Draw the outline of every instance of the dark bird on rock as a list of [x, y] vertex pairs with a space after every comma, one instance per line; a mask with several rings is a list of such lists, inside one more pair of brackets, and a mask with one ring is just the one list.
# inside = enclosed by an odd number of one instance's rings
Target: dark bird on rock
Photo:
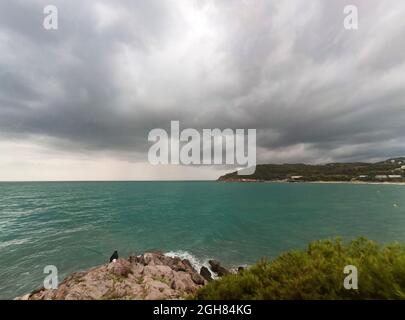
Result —
[[111, 262], [118, 259], [118, 253], [119, 252], [115, 251], [114, 252], [110, 258], [110, 262]]

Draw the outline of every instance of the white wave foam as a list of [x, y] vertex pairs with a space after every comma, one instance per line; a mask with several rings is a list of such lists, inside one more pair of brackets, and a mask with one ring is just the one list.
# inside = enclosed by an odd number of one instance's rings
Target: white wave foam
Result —
[[208, 261], [210, 260], [209, 258], [205, 259], [199, 259], [187, 251], [184, 251], [181, 250], [177, 251], [170, 251], [166, 253], [163, 254], [167, 256], [174, 258], [174, 257], [178, 257], [181, 259], [187, 259], [198, 273], [199, 271], [200, 273], [201, 267], [205, 266], [211, 273], [213, 279], [217, 278], [215, 274], [211, 272], [210, 267]]

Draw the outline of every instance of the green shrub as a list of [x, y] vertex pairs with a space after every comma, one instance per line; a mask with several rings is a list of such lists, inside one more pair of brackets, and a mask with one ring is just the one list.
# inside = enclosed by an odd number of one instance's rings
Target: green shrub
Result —
[[[263, 260], [238, 274], [230, 275], [213, 282], [200, 289], [194, 298], [204, 300], [231, 299], [235, 300], [246, 299], [405, 299], [405, 248], [397, 243], [381, 246], [372, 241], [360, 237], [346, 245], [339, 239], [318, 241], [311, 243], [306, 250], [287, 252], [271, 262]], [[355, 265], [358, 270], [358, 290], [346, 290], [343, 285], [344, 278], [349, 276], [342, 271], [346, 265]]]

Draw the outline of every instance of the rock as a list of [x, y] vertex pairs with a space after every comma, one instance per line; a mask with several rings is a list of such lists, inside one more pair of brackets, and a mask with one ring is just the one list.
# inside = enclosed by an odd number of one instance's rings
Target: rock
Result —
[[185, 259], [182, 260], [183, 265], [185, 265], [188, 272], [189, 271], [194, 271], [194, 272], [196, 271], [189, 260]]
[[240, 273], [244, 271], [244, 267], [240, 266], [239, 268], [238, 266], [237, 272]]
[[200, 271], [200, 275], [206, 280], [210, 282], [214, 280], [213, 279], [211, 273], [207, 267], [203, 266], [204, 267], [201, 267]]
[[187, 271], [187, 267], [178, 256], [173, 258], [165, 256], [164, 257], [162, 260], [163, 263], [167, 265], [172, 269], [176, 271]]
[[21, 300], [23, 299], [30, 300], [82, 300], [105, 299], [111, 300], [116, 299], [183, 299], [197, 290], [207, 282], [204, 279], [191, 265], [187, 260], [183, 260], [176, 258], [167, 257], [160, 252], [148, 252], [139, 256], [132, 256], [128, 259], [124, 259], [120, 258], [113, 262], [81, 272], [72, 273], [59, 284], [58, 289], [52, 290], [48, 290], [41, 288], [29, 294], [23, 296], [15, 299]]
[[131, 263], [135, 263], [144, 264], [144, 262], [143, 255], [139, 255], [141, 256], [130, 256], [128, 259], [129, 262]]
[[159, 264], [161, 263], [160, 258], [160, 254], [156, 253], [145, 253], [143, 256], [144, 261], [145, 265], [154, 265]]
[[218, 275], [220, 277], [222, 277], [231, 273], [228, 270], [221, 266], [220, 262], [216, 260], [210, 260], [208, 261], [210, 265], [212, 271]]
[[15, 300], [29, 300], [31, 294], [27, 294], [21, 297], [16, 298]]
[[110, 263], [109, 264], [107, 269], [112, 273], [117, 276], [124, 277], [128, 277], [129, 274], [132, 273], [132, 268], [131, 264], [128, 260], [120, 259], [119, 259], [114, 262], [114, 261]]
[[202, 287], [198, 285], [192, 280], [192, 275], [189, 274], [185, 272], [175, 272], [173, 279], [173, 282], [171, 283], [171, 287], [182, 292], [184, 292], [183, 296], [191, 294], [195, 292], [194, 288], [197, 287]]
[[196, 273], [192, 273], [191, 277], [194, 283], [196, 283], [198, 285], [203, 285], [205, 284], [205, 280], [200, 274]]

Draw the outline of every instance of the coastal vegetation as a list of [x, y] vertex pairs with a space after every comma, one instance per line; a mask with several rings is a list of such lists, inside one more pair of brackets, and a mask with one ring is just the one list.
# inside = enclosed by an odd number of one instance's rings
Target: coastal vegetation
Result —
[[[38, 300], [93, 299], [97, 300], [126, 299], [158, 300], [164, 299], [231, 300], [259, 300], [292, 299], [296, 300], [329, 299], [405, 299], [405, 247], [398, 243], [380, 245], [365, 238], [359, 238], [347, 243], [339, 239], [317, 241], [310, 243], [306, 249], [285, 252], [273, 261], [261, 260], [256, 264], [246, 268], [239, 267], [237, 271], [224, 268], [219, 261], [209, 259], [209, 268], [203, 266], [199, 271], [188, 260], [164, 255], [160, 252], [148, 252], [138, 256], [132, 256], [127, 259], [120, 258], [109, 263], [84, 271], [72, 273], [54, 290], [49, 290], [42, 287], [16, 299], [27, 300]], [[210, 275], [216, 275], [215, 280]]]
[[[234, 300], [247, 299], [405, 299], [405, 249], [402, 245], [395, 243], [382, 246], [370, 240], [359, 238], [347, 244], [343, 243], [340, 239], [317, 241], [310, 243], [307, 249], [286, 252], [273, 261], [264, 260], [236, 274], [230, 274], [199, 289], [195, 295], [194, 299], [207, 300], [230, 299]], [[346, 265], [356, 266], [358, 273], [358, 289], [345, 289], [344, 280], [347, 275], [343, 271]]]
[[217, 180], [222, 181], [282, 181], [297, 182], [301, 181], [305, 182], [324, 181], [336, 182], [338, 181], [347, 182], [351, 181], [384, 182], [405, 182], [405, 158], [395, 158], [380, 162], [374, 163], [365, 163], [361, 162], [351, 163], [332, 163], [321, 165], [293, 164], [267, 164], [257, 165], [254, 174], [247, 176], [238, 175], [237, 171], [222, 176]]

